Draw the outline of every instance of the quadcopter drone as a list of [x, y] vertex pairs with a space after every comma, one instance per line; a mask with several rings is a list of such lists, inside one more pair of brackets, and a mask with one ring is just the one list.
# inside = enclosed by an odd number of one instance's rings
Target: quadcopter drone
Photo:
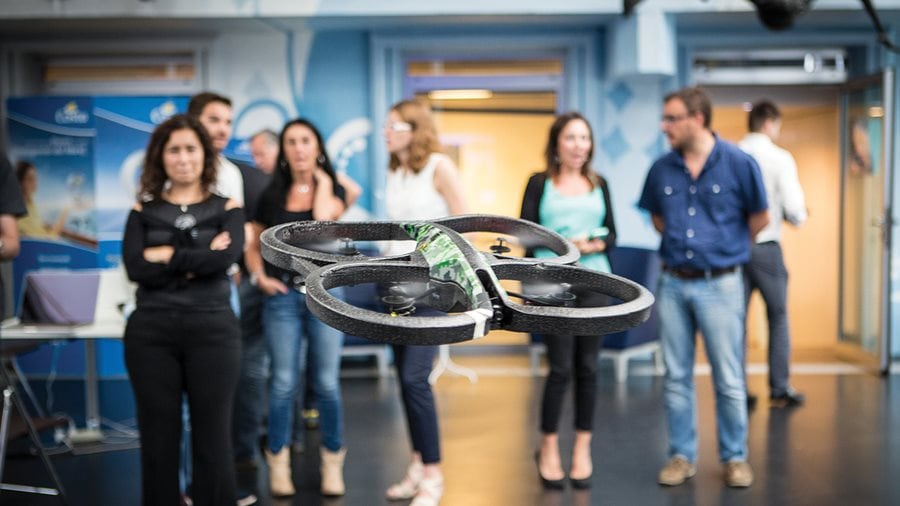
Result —
[[[551, 334], [598, 335], [629, 329], [647, 320], [654, 298], [646, 288], [625, 278], [576, 266], [580, 255], [574, 245], [552, 231], [529, 221], [491, 215], [463, 215], [428, 221], [321, 222], [314, 221], [287, 223], [269, 228], [261, 234], [262, 255], [270, 264], [300, 274], [308, 308], [323, 322], [345, 333], [391, 344], [424, 345], [448, 344], [480, 338], [492, 330], [503, 329], [512, 331]], [[546, 248], [558, 256], [550, 258], [521, 258], [508, 255], [510, 249], [502, 237], [484, 253], [462, 235], [471, 232], [485, 232], [513, 236], [525, 249]], [[352, 305], [331, 294], [328, 289], [373, 282], [382, 288], [382, 312]], [[414, 252], [391, 256], [372, 256], [361, 253], [358, 243], [369, 241], [411, 241], [417, 242]], [[579, 307], [580, 294], [586, 292], [600, 294], [617, 303], [600, 307]], [[500, 280], [520, 281], [530, 294], [507, 291]], [[417, 305], [432, 309], [428, 315], [414, 315]]]

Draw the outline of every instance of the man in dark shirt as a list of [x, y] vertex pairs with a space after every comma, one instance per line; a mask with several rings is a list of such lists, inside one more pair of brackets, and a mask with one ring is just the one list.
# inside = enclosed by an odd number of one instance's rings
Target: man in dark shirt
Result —
[[[26, 215], [26, 209], [15, 174], [5, 154], [0, 151], [0, 261], [6, 261], [15, 258], [19, 252], [19, 239], [16, 218]], [[5, 315], [5, 290], [2, 277], [0, 277], [0, 315]]]
[[666, 370], [664, 395], [669, 439], [669, 461], [659, 474], [658, 483], [669, 486], [679, 485], [696, 473], [697, 434], [696, 425], [696, 398], [694, 389], [695, 333], [701, 331], [712, 372], [716, 395], [716, 409], [720, 460], [724, 464], [726, 485], [745, 488], [753, 483], [753, 473], [747, 461], [747, 412], [744, 367], [743, 333], [745, 314], [741, 266], [749, 260], [751, 239], [769, 222], [765, 190], [759, 167], [753, 159], [735, 146], [721, 140], [710, 131], [711, 107], [709, 98], [699, 88], [687, 88], [666, 96], [661, 127], [673, 149], [652, 164], [638, 205], [651, 213], [654, 226], [662, 236], [660, 252], [663, 265], [656, 297]]
[[254, 163], [257, 169], [270, 176], [275, 170], [279, 149], [279, 137], [277, 133], [270, 129], [266, 128], [258, 132], [250, 137], [250, 148]]

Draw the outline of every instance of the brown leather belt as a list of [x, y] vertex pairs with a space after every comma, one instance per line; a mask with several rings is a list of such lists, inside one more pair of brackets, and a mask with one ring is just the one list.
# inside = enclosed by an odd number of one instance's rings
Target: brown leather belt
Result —
[[679, 267], [671, 267], [663, 265], [663, 270], [675, 277], [681, 279], [709, 279], [732, 273], [737, 270], [737, 266], [733, 266], [721, 268], [715, 268], [703, 270]]

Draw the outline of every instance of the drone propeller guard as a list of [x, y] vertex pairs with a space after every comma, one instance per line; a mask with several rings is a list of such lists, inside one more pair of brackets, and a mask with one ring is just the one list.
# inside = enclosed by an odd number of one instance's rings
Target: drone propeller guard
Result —
[[[632, 328], [648, 318], [654, 298], [647, 289], [627, 279], [575, 266], [580, 255], [573, 245], [554, 232], [528, 221], [491, 215], [464, 215], [429, 221], [379, 222], [298, 222], [279, 225], [265, 230], [261, 237], [263, 257], [273, 265], [296, 272], [304, 277], [308, 308], [325, 323], [346, 333], [394, 344], [437, 345], [477, 339], [496, 329], [516, 331], [580, 335], [604, 334]], [[451, 300], [446, 297], [432, 296], [434, 306], [447, 310], [453, 306], [464, 310], [441, 316], [403, 317], [353, 306], [330, 294], [330, 288], [366, 283], [387, 283], [414, 282], [449, 287], [459, 295]], [[569, 285], [575, 284], [618, 299], [622, 303], [601, 307], [557, 307], [513, 302], [501, 283], [500, 279]], [[469, 232], [492, 232], [518, 237], [522, 246], [547, 248], [559, 256], [552, 258], [518, 258], [479, 251], [460, 234]], [[388, 257], [372, 257], [361, 254], [348, 244], [353, 241], [411, 240], [417, 240], [416, 250], [408, 254]], [[342, 255], [310, 249], [313, 245], [342, 240], [345, 245]]]

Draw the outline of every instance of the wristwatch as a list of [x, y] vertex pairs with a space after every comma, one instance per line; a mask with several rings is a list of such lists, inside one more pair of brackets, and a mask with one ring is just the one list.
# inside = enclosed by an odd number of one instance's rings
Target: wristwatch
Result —
[[250, 273], [249, 278], [249, 283], [253, 286], [258, 286], [259, 276], [255, 273]]

